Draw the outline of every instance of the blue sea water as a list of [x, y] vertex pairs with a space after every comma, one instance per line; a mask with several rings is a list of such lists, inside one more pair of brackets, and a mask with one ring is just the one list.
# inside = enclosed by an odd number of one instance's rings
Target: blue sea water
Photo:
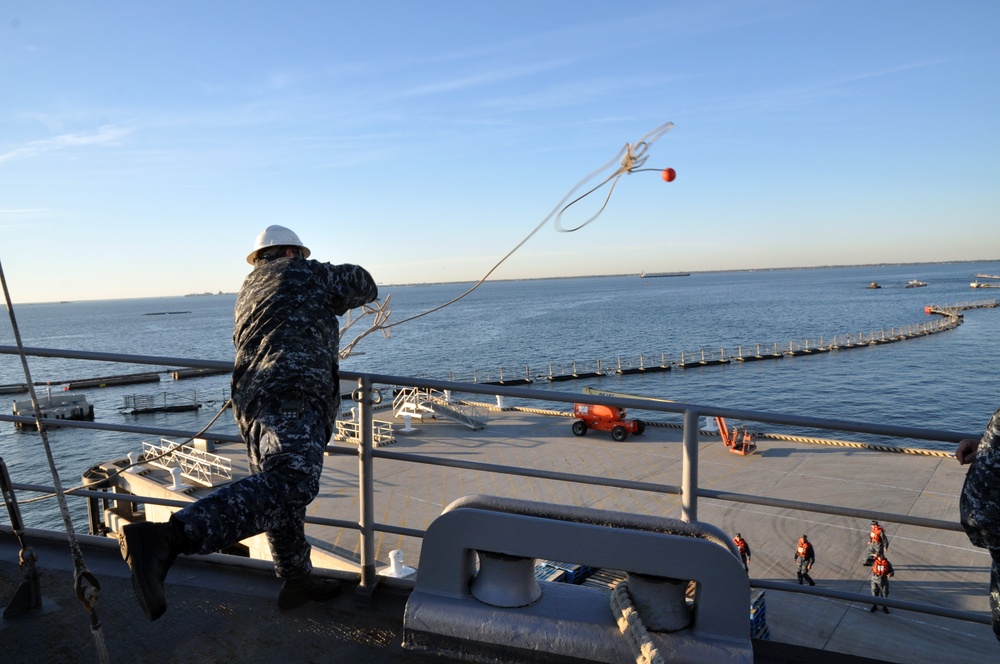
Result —
[[[701, 273], [675, 277], [621, 276], [486, 282], [456, 304], [393, 327], [388, 338], [376, 333], [365, 338], [342, 366], [348, 370], [470, 381], [533, 376], [533, 387], [571, 393], [589, 385], [619, 392], [729, 407], [930, 428], [979, 434], [1000, 400], [997, 373], [1000, 362], [1000, 308], [967, 310], [964, 324], [951, 331], [890, 344], [802, 357], [644, 374], [550, 383], [544, 376], [603, 367], [658, 364], [684, 357], [755, 352], [757, 345], [782, 348], [905, 327], [930, 321], [925, 305], [947, 306], [1000, 299], [1000, 289], [970, 289], [976, 273], [999, 274], [1000, 260], [995, 262]], [[17, 305], [14, 310], [24, 346], [232, 361], [233, 294], [204, 296]], [[193, 430], [205, 426], [228, 396], [228, 375], [194, 379], [83, 390], [100, 421]], [[63, 484], [73, 486], [90, 465], [140, 449], [140, 435], [55, 428], [48, 433]], [[52, 484], [37, 433], [16, 433], [12, 424], [0, 422], [0, 451], [16, 483]], [[381, 286], [381, 296], [391, 295], [392, 323], [423, 313], [467, 291], [472, 283]], [[172, 368], [28, 357], [32, 380], [42, 383]], [[129, 415], [121, 412], [125, 395], [192, 395], [206, 406], [196, 412]], [[29, 526], [50, 527], [59, 524], [52, 501], [24, 511]], [[20, 359], [0, 354], [0, 385], [25, 382]], [[225, 413], [211, 431], [236, 434], [231, 415]], [[0, 345], [15, 345], [11, 325], [7, 319], [0, 327]], [[927, 282], [926, 288], [904, 288], [912, 278]], [[344, 336], [347, 341], [364, 327], [361, 321]], [[872, 280], [883, 284], [881, 289], [864, 288]]]

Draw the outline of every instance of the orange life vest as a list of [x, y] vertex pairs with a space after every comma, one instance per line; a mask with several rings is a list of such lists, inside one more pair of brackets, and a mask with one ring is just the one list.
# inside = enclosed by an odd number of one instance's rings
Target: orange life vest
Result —
[[870, 538], [871, 542], [875, 543], [880, 541], [884, 532], [884, 528], [879, 525], [872, 525], [870, 534]]
[[889, 565], [887, 560], [883, 558], [879, 558], [875, 560], [872, 569], [872, 574], [878, 577], [883, 577], [887, 575], [889, 570]]
[[734, 542], [738, 549], [740, 553], [745, 555], [747, 552], [747, 545], [745, 540], [741, 538], [734, 538]]
[[797, 548], [797, 553], [798, 557], [803, 558], [807, 557], [809, 547], [809, 543], [800, 541]]

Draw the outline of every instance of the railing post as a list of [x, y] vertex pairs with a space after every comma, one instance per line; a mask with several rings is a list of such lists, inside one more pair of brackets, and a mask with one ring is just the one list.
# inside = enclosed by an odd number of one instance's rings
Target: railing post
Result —
[[359, 380], [361, 399], [359, 403], [360, 417], [359, 473], [360, 493], [360, 511], [361, 577], [358, 589], [361, 592], [371, 592], [377, 580], [374, 553], [375, 536], [374, 529], [374, 509], [373, 498], [374, 494], [373, 449], [373, 412], [370, 396], [372, 388], [371, 378], [364, 374]]
[[685, 410], [684, 415], [682, 473], [682, 508], [681, 519], [686, 522], [697, 522], [698, 462], [698, 444], [699, 422], [700, 418], [698, 412], [693, 410]]

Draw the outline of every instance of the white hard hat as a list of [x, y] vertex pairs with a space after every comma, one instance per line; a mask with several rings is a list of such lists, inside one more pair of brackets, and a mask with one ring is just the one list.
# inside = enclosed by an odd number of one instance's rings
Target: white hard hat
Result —
[[271, 225], [257, 236], [253, 251], [250, 252], [247, 257], [247, 262], [253, 265], [255, 256], [259, 250], [269, 247], [278, 246], [295, 246], [300, 248], [302, 253], [303, 257], [308, 258], [312, 252], [304, 245], [303, 245], [296, 234], [288, 228], [278, 225]]

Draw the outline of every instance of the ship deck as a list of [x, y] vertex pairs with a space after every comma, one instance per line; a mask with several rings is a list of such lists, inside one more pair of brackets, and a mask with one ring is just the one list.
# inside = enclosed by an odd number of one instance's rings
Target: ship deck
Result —
[[[113, 547], [94, 547], [90, 569], [102, 581], [103, 620], [109, 652], [128, 652], [128, 661], [229, 661], [234, 656], [257, 661], [445, 661], [400, 648], [405, 582], [390, 580], [379, 586], [374, 607], [358, 608], [350, 590], [332, 603], [280, 614], [273, 603], [279, 583], [269, 572], [236, 572], [193, 559], [179, 561], [168, 579], [169, 612], [155, 624], [146, 622], [132, 597], [125, 566]], [[716, 436], [703, 436], [698, 462], [700, 488], [952, 521], [958, 521], [958, 499], [965, 471], [954, 459], [803, 442], [760, 440], [755, 454], [746, 457], [730, 453]], [[375, 451], [600, 476], [673, 486], [681, 484], [681, 430], [649, 426], [643, 435], [616, 444], [607, 433], [592, 431], [580, 438], [570, 433], [571, 419], [511, 410], [491, 413], [488, 426], [476, 431], [442, 419], [414, 423], [417, 431]], [[765, 591], [770, 641], [754, 640], [755, 662], [803, 661], [862, 661], [866, 659], [893, 662], [992, 661], [1000, 650], [989, 626], [892, 608], [890, 615], [869, 612], [870, 604], [821, 597], [805, 592]], [[377, 456], [375, 460], [375, 521], [403, 528], [424, 529], [451, 501], [468, 494], [486, 494], [644, 514], [680, 517], [681, 496], [411, 462]], [[792, 559], [797, 538], [807, 533], [817, 552], [813, 576], [820, 588], [869, 594], [869, 571], [860, 562], [870, 524], [864, 519], [699, 498], [697, 517], [732, 534], [740, 531], [751, 545], [750, 579], [769, 582], [796, 581]], [[917, 602], [988, 615], [989, 554], [972, 546], [963, 533], [920, 528], [880, 519], [890, 538], [888, 556], [895, 569], [890, 599]], [[44, 594], [59, 610], [3, 623], [0, 635], [6, 648], [42, 648], [47, 656], [29, 661], [94, 661], [88, 619], [72, 596], [69, 553], [45, 552]], [[326, 460], [319, 499], [311, 505], [309, 516], [358, 522], [357, 458], [344, 442]], [[310, 525], [316, 547], [343, 561], [335, 575], [347, 580], [358, 559], [358, 533], [353, 530]], [[404, 565], [418, 566], [420, 539], [377, 532], [376, 556], [384, 566], [392, 549], [402, 550]], [[10, 596], [17, 584], [16, 542], [0, 534], [0, 597]], [[216, 452], [234, 458], [234, 474], [246, 471], [239, 445], [220, 445]], [[68, 629], [78, 636], [63, 644]], [[53, 565], [50, 554], [65, 562]]]

